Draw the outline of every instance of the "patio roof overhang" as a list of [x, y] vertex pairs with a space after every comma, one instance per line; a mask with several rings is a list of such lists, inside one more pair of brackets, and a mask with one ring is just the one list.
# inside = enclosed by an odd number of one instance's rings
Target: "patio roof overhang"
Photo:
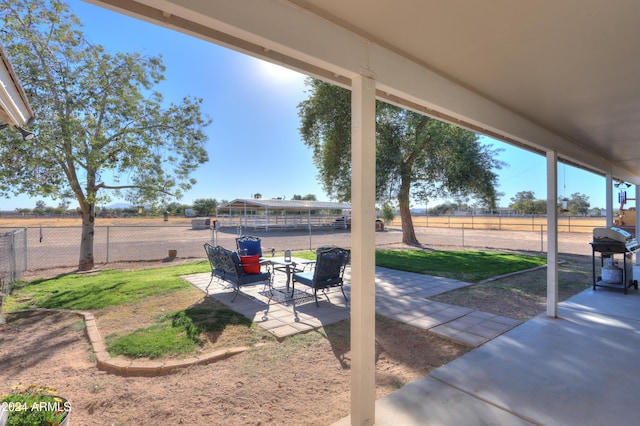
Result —
[[610, 173], [617, 179], [640, 185], [640, 144], [636, 143], [640, 122], [635, 117], [640, 105], [640, 31], [635, 18], [640, 15], [640, 3], [634, 0], [607, 2], [596, 0], [541, 2], [412, 1], [408, 0], [372, 3], [365, 0], [248, 0], [231, 2], [215, 0], [205, 2], [190, 0], [87, 0], [101, 5], [348, 87], [354, 76], [364, 74], [376, 77], [376, 97], [416, 110], [542, 154], [550, 150], [557, 151], [559, 159], [602, 175]]
[[4, 123], [14, 127], [21, 127], [27, 125], [33, 120], [34, 116], [26, 96], [14, 71], [7, 55], [1, 45], [0, 47], [0, 124]]
[[398, 0], [391, 2], [328, 0], [86, 0], [129, 15], [162, 25], [351, 89], [352, 93], [352, 283], [351, 321], [352, 343], [351, 424], [375, 424], [375, 334], [373, 328], [375, 309], [374, 267], [375, 263], [375, 230], [367, 225], [375, 219], [375, 99], [382, 99], [547, 156], [548, 265], [547, 315], [557, 317], [558, 254], [557, 237], [557, 162], [564, 161], [606, 177], [607, 221], [611, 224], [612, 180], [623, 180], [636, 185], [636, 194], [640, 194], [640, 120], [636, 119], [640, 104], [640, 28], [637, 24], [640, 8], [638, 0], [559, 0], [548, 2], [450, 0]]

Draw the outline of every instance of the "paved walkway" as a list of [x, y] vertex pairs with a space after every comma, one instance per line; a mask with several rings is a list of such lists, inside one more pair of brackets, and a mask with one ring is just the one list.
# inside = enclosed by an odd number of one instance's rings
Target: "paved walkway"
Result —
[[[595, 291], [588, 289], [559, 304], [558, 318], [550, 318], [542, 314], [423, 377], [376, 401], [375, 406], [375, 425], [381, 426], [466, 425], [547, 425], [569, 426], [638, 424], [638, 395], [640, 391], [640, 364], [637, 360], [640, 349], [640, 291], [631, 289], [626, 296], [621, 290], [599, 289]], [[347, 416], [333, 426], [345, 426], [351, 423]], [[635, 265], [635, 277], [640, 271]]]
[[[477, 347], [520, 324], [521, 321], [474, 310], [429, 300], [428, 297], [470, 285], [461, 281], [376, 267], [376, 313], [424, 329], [472, 347]], [[349, 307], [339, 289], [333, 289], [321, 297], [320, 307], [317, 307], [312, 299], [281, 303], [277, 303], [262, 294], [264, 288], [261, 284], [242, 287], [242, 291], [232, 304], [233, 289], [215, 280], [208, 289], [210, 295], [255, 322], [278, 338], [282, 338], [314, 329], [349, 318]], [[182, 277], [204, 292], [210, 278], [209, 272]], [[275, 288], [285, 288], [285, 274], [276, 272], [274, 283]], [[344, 287], [348, 298], [350, 297], [350, 285]], [[349, 283], [349, 269], [344, 276]]]

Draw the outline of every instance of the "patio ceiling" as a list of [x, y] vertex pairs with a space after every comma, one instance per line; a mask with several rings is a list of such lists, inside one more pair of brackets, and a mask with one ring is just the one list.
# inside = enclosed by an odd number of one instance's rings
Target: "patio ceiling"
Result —
[[353, 75], [364, 74], [375, 78], [378, 97], [443, 119], [510, 143], [541, 153], [556, 149], [560, 159], [598, 173], [640, 184], [640, 121], [636, 117], [640, 107], [640, 28], [637, 24], [640, 8], [638, 0], [567, 0], [545, 1], [400, 0], [372, 2], [368, 0], [252, 0], [235, 1], [214, 0], [88, 0], [196, 36], [348, 87]]
[[[640, 185], [640, 144], [636, 143], [640, 122], [635, 116], [640, 109], [640, 27], [636, 22], [640, 12], [638, 0], [556, 0], [552, 1], [474, 0], [232, 0], [87, 0], [286, 66], [352, 89], [352, 198], [354, 226], [351, 231], [351, 333], [352, 339], [351, 424], [375, 424], [375, 376], [375, 286], [375, 232], [366, 222], [372, 217], [375, 200], [375, 115], [374, 96], [546, 155], [548, 200], [547, 261], [547, 316], [557, 317], [558, 273], [557, 216], [556, 208], [557, 158], [601, 174]], [[611, 184], [606, 195], [611, 202]]]

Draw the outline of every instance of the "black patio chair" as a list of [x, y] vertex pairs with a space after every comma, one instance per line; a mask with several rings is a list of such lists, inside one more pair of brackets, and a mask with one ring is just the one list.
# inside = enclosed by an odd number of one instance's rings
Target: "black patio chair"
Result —
[[350, 258], [350, 250], [345, 249], [334, 246], [321, 246], [316, 251], [316, 260], [315, 267], [312, 271], [304, 272], [294, 273], [292, 277], [292, 297], [295, 292], [295, 284], [298, 283], [311, 287], [314, 291], [316, 306], [320, 307], [317, 294], [318, 290], [326, 291], [329, 287], [340, 287], [346, 302], [348, 303], [348, 299], [344, 291], [344, 281], [343, 277], [346, 266], [349, 262]]
[[[260, 262], [256, 255], [254, 261], [250, 263], [242, 260], [243, 256], [239, 256], [237, 252], [230, 251], [220, 246], [214, 246], [209, 243], [203, 243], [212, 269], [210, 281], [205, 290], [208, 296], [208, 289], [212, 282], [214, 277], [233, 286], [235, 294], [231, 301], [232, 303], [239, 293], [241, 286], [260, 282], [264, 283], [265, 288], [272, 286], [272, 274], [270, 270], [270, 262]], [[265, 270], [261, 269], [265, 266]]]

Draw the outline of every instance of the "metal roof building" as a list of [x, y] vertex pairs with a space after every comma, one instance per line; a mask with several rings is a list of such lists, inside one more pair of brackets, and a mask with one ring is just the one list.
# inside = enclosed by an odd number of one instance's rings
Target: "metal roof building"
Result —
[[339, 221], [343, 216], [343, 210], [351, 209], [351, 205], [347, 203], [301, 200], [263, 199], [236, 199], [220, 206], [217, 210], [217, 219], [220, 227], [242, 227], [256, 229], [263, 229], [267, 231], [275, 229], [310, 229], [314, 227], [322, 227], [333, 228], [346, 227], [346, 221]]
[[251, 199], [236, 199], [220, 206], [218, 210], [226, 209], [237, 210], [243, 210], [248, 207], [254, 210], [260, 209], [267, 210], [282, 210], [290, 212], [295, 212], [313, 210], [337, 210], [350, 209], [351, 205], [347, 203], [320, 201], [298, 200], [266, 199]]

